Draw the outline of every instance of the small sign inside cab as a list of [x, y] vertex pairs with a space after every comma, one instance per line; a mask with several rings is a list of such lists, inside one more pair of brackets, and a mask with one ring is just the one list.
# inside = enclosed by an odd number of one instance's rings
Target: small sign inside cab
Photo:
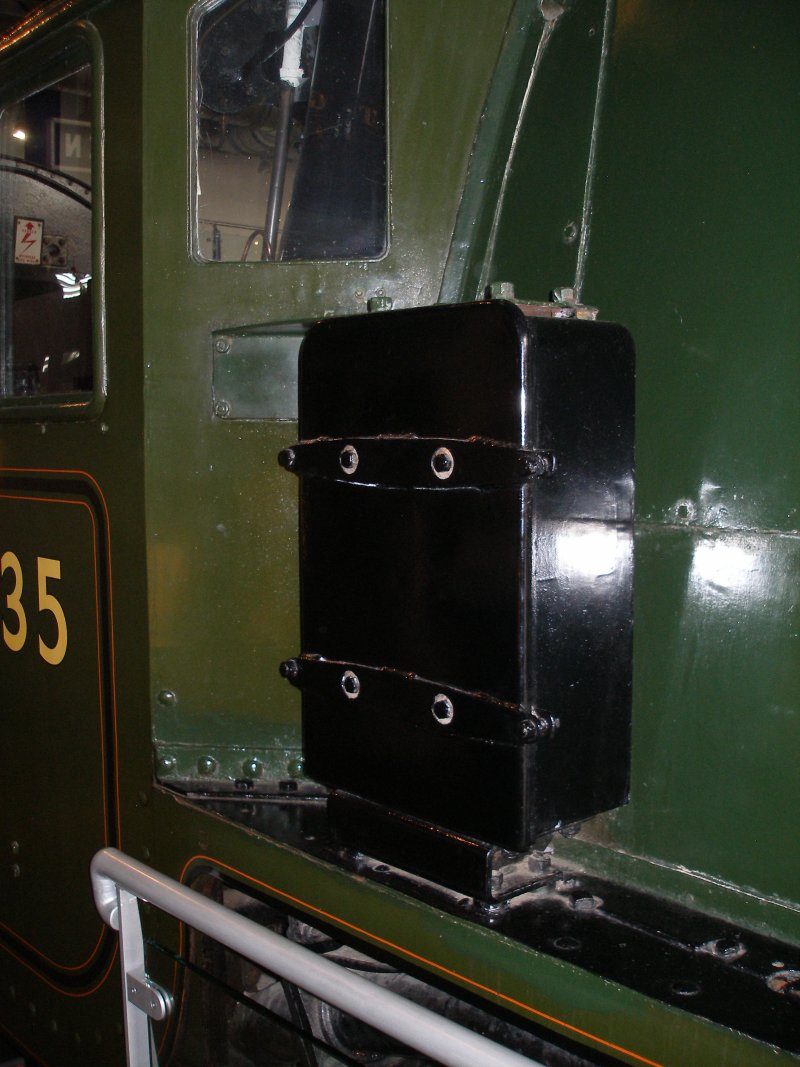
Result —
[[43, 220], [30, 218], [17, 217], [15, 221], [15, 239], [14, 260], [15, 264], [25, 264], [40, 265], [41, 261], [43, 233]]

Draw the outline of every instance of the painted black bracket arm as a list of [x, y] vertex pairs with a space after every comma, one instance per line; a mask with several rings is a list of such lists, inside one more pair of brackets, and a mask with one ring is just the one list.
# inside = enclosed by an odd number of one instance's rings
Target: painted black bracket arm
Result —
[[323, 437], [302, 441], [281, 451], [277, 457], [280, 465], [298, 475], [329, 479], [337, 482], [385, 488], [436, 489], [478, 489], [517, 486], [531, 478], [551, 475], [555, 469], [555, 458], [552, 452], [520, 448], [510, 443], [477, 436], [463, 439], [381, 435], [373, 437]]

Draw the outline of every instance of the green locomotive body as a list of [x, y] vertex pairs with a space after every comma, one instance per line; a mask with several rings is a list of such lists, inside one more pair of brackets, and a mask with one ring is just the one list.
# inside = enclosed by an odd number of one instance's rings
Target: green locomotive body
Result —
[[[800, 246], [793, 180], [800, 162], [796, 3], [682, 5], [672, 0], [318, 0], [52, 0], [15, 22], [0, 40], [2, 258], [0, 392], [0, 739], [0, 1030], [35, 1065], [124, 1064], [126, 1039], [117, 937], [95, 908], [89, 863], [106, 848], [308, 945], [531, 1058], [549, 1063], [753, 1067], [800, 1058], [800, 855], [790, 828], [798, 793], [798, 351], [800, 308], [789, 292]], [[608, 323], [623, 324], [636, 346], [636, 510], [626, 527], [618, 487], [598, 496], [598, 512], [571, 511], [572, 551], [542, 564], [528, 545], [525, 582], [557, 582], [579, 616], [561, 647], [558, 610], [546, 618], [562, 694], [547, 721], [528, 709], [524, 775], [551, 773], [553, 811], [535, 789], [512, 843], [473, 830], [437, 800], [437, 759], [424, 759], [430, 797], [415, 810], [413, 765], [394, 814], [380, 796], [394, 771], [350, 730], [346, 744], [318, 727], [328, 705], [280, 677], [310, 663], [309, 633], [326, 633], [325, 600], [310, 602], [329, 544], [340, 567], [347, 539], [299, 529], [297, 486], [276, 457], [328, 432], [312, 406], [353, 391], [329, 384], [307, 399], [334, 337], [343, 374], [360, 373], [378, 336], [404, 396], [440, 411], [434, 389], [459, 391], [461, 347], [448, 349], [447, 381], [424, 375], [442, 305], [513, 319], [523, 355], [560, 338], [611, 336]], [[168, 1017], [151, 1025], [159, 1064], [434, 1063], [348, 1023], [155, 907], [142, 909], [147, 974], [174, 1002]], [[403, 745], [438, 745], [441, 782], [460, 785], [474, 808], [505, 809], [513, 782], [450, 765], [443, 736], [461, 694], [484, 703], [487, 689], [392, 660], [392, 628], [382, 670], [435, 679], [434, 719]], [[628, 380], [601, 345], [589, 370], [563, 372], [572, 430], [590, 455]], [[631, 706], [631, 753], [621, 718], [607, 719], [550, 773], [528, 762], [569, 727], [570, 686], [591, 697], [616, 676], [607, 707]], [[630, 526], [635, 566], [632, 679], [626, 658], [632, 618], [607, 614], [608, 592], [621, 568], [591, 536], [600, 520], [618, 542]], [[490, 341], [464, 359], [459, 411], [496, 403], [490, 378], [500, 359]], [[458, 570], [442, 609], [467, 614], [495, 605], [492, 571]], [[410, 644], [433, 580], [428, 573], [386, 613]], [[354, 429], [332, 432], [343, 482], [369, 456]], [[354, 710], [368, 672], [356, 655], [342, 658], [340, 708]], [[392, 351], [387, 322], [419, 329], [421, 357]], [[376, 551], [379, 564], [358, 595], [366, 605], [396, 558]], [[579, 664], [600, 619], [611, 619], [596, 648], [591, 686]], [[425, 431], [443, 452], [483, 432]], [[521, 704], [504, 695], [487, 703], [514, 724]], [[323, 512], [303, 487], [303, 523]], [[518, 455], [548, 454], [523, 431]]]

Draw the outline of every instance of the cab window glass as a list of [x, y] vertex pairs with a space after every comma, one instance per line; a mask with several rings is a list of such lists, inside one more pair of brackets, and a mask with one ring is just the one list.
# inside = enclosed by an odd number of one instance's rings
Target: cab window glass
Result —
[[81, 66], [55, 81], [6, 105], [0, 118], [0, 225], [2, 229], [2, 290], [0, 294], [0, 325], [2, 329], [2, 369], [0, 393], [4, 398], [54, 397], [93, 391], [92, 256], [92, 87], [90, 66]]
[[376, 259], [385, 252], [387, 224], [385, 105], [385, 2], [379, 0], [223, 0], [200, 7], [196, 25], [196, 125], [197, 249], [202, 258], [218, 260]]

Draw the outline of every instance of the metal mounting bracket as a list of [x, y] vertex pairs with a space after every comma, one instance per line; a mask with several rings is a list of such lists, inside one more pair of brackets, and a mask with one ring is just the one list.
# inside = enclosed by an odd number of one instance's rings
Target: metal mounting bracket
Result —
[[162, 1021], [172, 1010], [172, 997], [168, 992], [149, 979], [145, 971], [144, 946], [138, 904], [138, 897], [116, 883], [117, 906], [106, 920], [119, 931], [127, 1057], [129, 1067], [156, 1067], [158, 1062], [149, 1020]]
[[126, 974], [127, 1000], [154, 1021], [163, 1021], [169, 1014], [172, 1007], [172, 998], [170, 994], [147, 976], [144, 972]]

